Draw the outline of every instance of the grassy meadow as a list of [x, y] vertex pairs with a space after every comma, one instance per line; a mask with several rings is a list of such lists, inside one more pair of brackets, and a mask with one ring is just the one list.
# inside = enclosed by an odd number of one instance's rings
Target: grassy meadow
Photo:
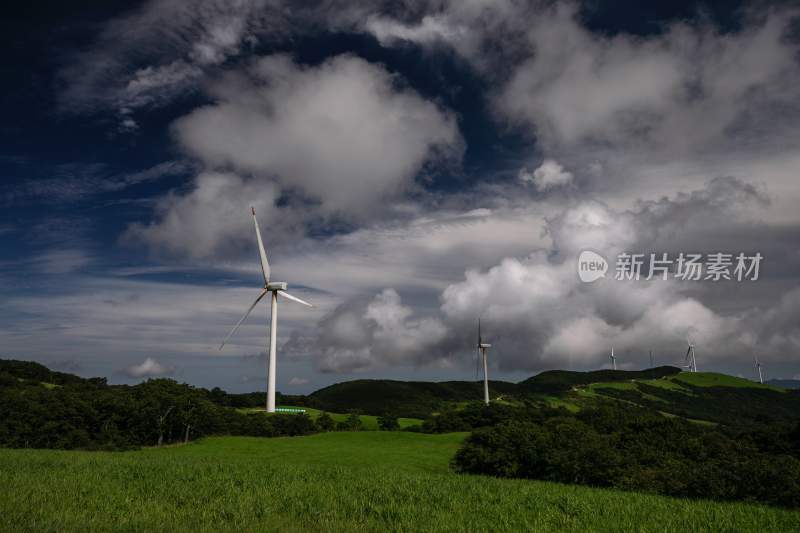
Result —
[[[361, 421], [363, 429], [370, 431], [379, 429], [378, 416], [366, 415], [358, 415]], [[307, 415], [315, 421], [324, 411], [308, 407], [283, 406], [279, 408], [303, 409]], [[424, 420], [413, 418], [406, 418], [401, 417], [397, 418], [400, 429], [416, 425], [421, 425]], [[342, 413], [327, 412], [335, 423], [346, 421], [349, 415]], [[263, 413], [266, 411], [262, 408], [242, 408], [238, 411], [245, 413]]]
[[757, 505], [686, 500], [542, 482], [459, 475], [449, 471], [449, 462], [466, 434], [433, 435], [397, 432], [324, 433], [305, 437], [263, 439], [240, 437], [209, 438], [187, 445], [127, 452], [95, 452], [0, 449], [0, 528], [5, 531], [189, 530], [284, 531], [800, 531], [800, 512]]

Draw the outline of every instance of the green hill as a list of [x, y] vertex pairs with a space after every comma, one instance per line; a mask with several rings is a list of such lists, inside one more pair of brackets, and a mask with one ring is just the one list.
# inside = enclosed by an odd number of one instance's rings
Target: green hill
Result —
[[523, 391], [530, 393], [538, 393], [549, 394], [569, 391], [576, 386], [604, 382], [630, 381], [636, 379], [656, 379], [667, 376], [676, 375], [682, 372], [677, 367], [663, 366], [641, 371], [606, 370], [584, 372], [557, 370], [543, 372], [519, 383], [519, 388]]
[[[365, 414], [376, 415], [391, 413], [412, 418], [424, 418], [450, 404], [478, 399], [483, 395], [483, 382], [448, 381], [444, 382], [424, 382], [384, 380], [355, 380], [335, 384], [312, 393], [309, 397], [309, 404], [315, 407], [336, 412], [347, 412], [355, 410]], [[499, 381], [490, 381], [490, 390], [493, 397], [505, 394], [516, 394], [518, 388], [516, 384]]]
[[[564, 408], [574, 412], [609, 402], [633, 405], [655, 410], [669, 416], [677, 416], [696, 421], [746, 427], [777, 423], [795, 423], [800, 412], [800, 392], [757, 383], [751, 380], [710, 372], [688, 373], [670, 365], [639, 371], [606, 370], [583, 372], [556, 370], [543, 372], [517, 384], [499, 381], [490, 381], [490, 396], [494, 399], [502, 398], [504, 402], [519, 405], [530, 404]], [[414, 418], [424, 418], [447, 409], [457, 409], [469, 402], [477, 402], [482, 396], [481, 382], [408, 382], [385, 380], [356, 380], [335, 384], [317, 391], [306, 397], [307, 405], [334, 412], [356, 412], [372, 415], [388, 413]]]
[[[674, 367], [665, 366], [639, 371], [605, 370], [582, 372], [558, 370], [546, 371], [518, 383], [490, 381], [490, 397], [508, 404], [559, 407], [575, 412], [609, 402], [640, 406], [672, 416], [716, 424], [747, 426], [792, 423], [800, 412], [800, 390], [792, 390], [722, 374], [705, 372], [689, 373]], [[412, 420], [403, 421], [403, 425], [413, 425], [433, 414], [452, 409], [459, 409], [471, 402], [478, 402], [484, 393], [480, 381], [427, 382], [365, 379], [338, 383], [319, 390], [307, 396], [278, 396], [279, 403], [345, 415], [354, 412], [365, 417], [366, 427], [375, 428], [375, 417], [387, 414]], [[135, 403], [145, 399], [137, 390], [142, 387], [150, 390], [168, 388], [167, 380], [161, 380], [163, 386], [108, 386], [104, 378], [85, 379], [65, 373], [52, 371], [40, 364], [26, 361], [0, 360], [0, 388], [23, 386], [65, 387], [83, 394], [90, 390], [93, 399], [99, 392], [130, 397]], [[244, 411], [263, 406], [263, 393], [229, 394], [217, 388], [210, 390], [189, 387], [187, 393], [223, 408], [230, 407]], [[68, 391], [54, 391], [58, 399], [42, 396], [41, 392], [31, 389], [27, 394], [44, 402], [55, 401], [59, 410]], [[102, 404], [97, 409], [106, 410]]]
[[0, 450], [0, 528], [7, 531], [249, 531], [603, 531], [638, 532], [731, 531], [797, 531], [800, 527], [800, 512], [752, 504], [710, 502], [524, 480], [453, 474], [447, 467], [464, 434], [428, 435], [401, 433], [362, 432], [321, 434], [308, 437], [261, 439], [239, 437], [211, 438], [189, 445], [118, 453], [36, 450]]
[[742, 428], [778, 425], [786, 426], [795, 424], [800, 416], [800, 391], [783, 389], [732, 376], [708, 372], [687, 373], [683, 372], [658, 379], [635, 379], [624, 382], [598, 382], [576, 387], [574, 391], [563, 394], [559, 400], [576, 408], [609, 400], [632, 404], [651, 409], [670, 415], [697, 421], [703, 421]]
[[53, 371], [41, 364], [31, 361], [25, 361], [9, 359], [0, 359], [0, 383], [2, 383], [3, 375], [7, 379], [11, 377], [21, 380], [37, 382], [52, 385], [62, 385], [82, 383], [86, 381], [100, 382], [105, 383], [105, 378], [94, 378], [87, 380], [71, 374]]

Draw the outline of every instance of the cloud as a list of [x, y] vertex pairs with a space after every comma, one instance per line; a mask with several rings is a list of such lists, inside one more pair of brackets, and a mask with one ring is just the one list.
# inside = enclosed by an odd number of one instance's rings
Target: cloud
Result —
[[289, 380], [288, 384], [291, 386], [296, 386], [305, 385], [309, 383], [309, 379], [297, 377], [293, 377]]
[[323, 372], [340, 372], [361, 371], [399, 364], [412, 364], [423, 361], [431, 356], [431, 351], [445, 337], [446, 329], [436, 318], [414, 317], [411, 308], [403, 305], [399, 294], [393, 289], [384, 289], [370, 301], [354, 299], [338, 306], [321, 320], [316, 331], [311, 335], [295, 334], [287, 343], [284, 349], [293, 354], [314, 355], [319, 369]]
[[152, 358], [148, 357], [140, 364], [136, 365], [132, 365], [126, 368], [125, 373], [128, 376], [133, 378], [150, 377], [167, 375], [171, 375], [176, 370], [172, 367], [165, 366]]
[[246, 73], [233, 73], [211, 89], [217, 103], [196, 110], [176, 122], [174, 129], [177, 139], [186, 150], [212, 167], [230, 166], [242, 172], [255, 173], [262, 179], [275, 178], [284, 188], [299, 190], [319, 205], [321, 212], [352, 218], [379, 210], [382, 202], [408, 190], [424, 164], [439, 157], [460, 154], [460, 137], [454, 116], [410, 90], [399, 87], [400, 82], [381, 67], [351, 56], [334, 57], [317, 67], [305, 67], [295, 64], [286, 56], [270, 56], [253, 63]]
[[670, 23], [660, 32], [644, 36], [594, 32], [582, 24], [581, 6], [576, 2], [537, 3], [505, 0], [490, 3], [447, 1], [419, 6], [417, 12], [366, 17], [361, 27], [387, 47], [409, 41], [425, 47], [448, 45], [472, 64], [492, 84], [492, 101], [501, 118], [525, 128], [534, 126], [538, 143], [548, 148], [586, 142], [607, 142], [657, 150], [706, 151], [726, 142], [754, 141], [741, 130], [757, 128], [767, 137], [781, 139], [781, 131], [796, 123], [798, 94], [797, 41], [788, 37], [798, 12], [790, 8], [743, 11], [741, 30], [722, 32], [703, 15], [690, 22]]
[[74, 249], [51, 249], [44, 253], [33, 258], [32, 261], [36, 269], [43, 274], [65, 274], [81, 270], [90, 265], [94, 258], [85, 251]]
[[[250, 65], [245, 72], [233, 72], [211, 89], [218, 102], [195, 110], [175, 123], [174, 132], [181, 145], [209, 169], [198, 174], [189, 193], [172, 193], [158, 201], [153, 222], [131, 224], [122, 241], [143, 244], [155, 253], [177, 257], [206, 258], [240, 250], [252, 243], [248, 206], [255, 205], [270, 246], [303, 235], [306, 225], [389, 216], [393, 211], [389, 204], [415, 188], [415, 177], [441, 160], [459, 155], [461, 139], [453, 116], [408, 89], [397, 88], [397, 80], [380, 67], [350, 56], [339, 56], [315, 68], [296, 65], [285, 56], [269, 56]], [[213, 168], [228, 168], [225, 172]]]
[[264, 237], [268, 246], [274, 241], [272, 235], [282, 235], [285, 239], [292, 234], [292, 215], [287, 210], [274, 206], [280, 192], [273, 183], [244, 179], [234, 174], [206, 172], [198, 175], [194, 181], [194, 188], [185, 195], [170, 194], [156, 202], [156, 221], [149, 224], [133, 223], [123, 236], [123, 242], [134, 244], [143, 244], [153, 251], [163, 255], [194, 258], [208, 257], [253, 245], [252, 220], [248, 213], [250, 205], [256, 209], [262, 225], [271, 229]]
[[[487, 337], [493, 340], [499, 366], [506, 369], [587, 368], [600, 364], [612, 345], [621, 352], [655, 349], [662, 353], [676, 349], [689, 327], [701, 330], [704, 343], [725, 344], [737, 335], [736, 319], [722, 317], [694, 298], [685, 294], [685, 287], [672, 282], [617, 281], [603, 280], [592, 285], [582, 285], [575, 272], [575, 259], [579, 250], [592, 245], [613, 258], [618, 251], [643, 245], [637, 213], [616, 213], [596, 203], [579, 205], [550, 220], [548, 232], [553, 238], [553, 249], [534, 253], [524, 259], [508, 258], [486, 271], [469, 270], [463, 281], [451, 285], [442, 293], [442, 310], [445, 322], [454, 331], [467, 331], [481, 314]], [[705, 357], [720, 356], [721, 351]]]
[[518, 174], [520, 181], [525, 184], [533, 184], [539, 192], [543, 192], [552, 189], [566, 186], [572, 183], [574, 178], [573, 174], [564, 170], [563, 166], [556, 161], [551, 159], [545, 159], [542, 164], [531, 173], [527, 168], [523, 167]]
[[377, 38], [382, 45], [394, 45], [399, 41], [407, 41], [427, 45], [442, 41], [455, 41], [461, 37], [466, 29], [451, 26], [447, 21], [437, 16], [425, 15], [417, 25], [407, 25], [394, 20], [378, 16], [371, 16], [367, 18], [365, 25], [366, 30]]
[[107, 22], [92, 44], [71, 57], [71, 62], [59, 72], [66, 89], [59, 94], [62, 109], [84, 113], [110, 109], [116, 110], [123, 126], [138, 109], [160, 107], [176, 98], [196, 90], [198, 84], [210, 70], [235, 56], [255, 42], [255, 33], [281, 35], [286, 25], [279, 6], [272, 6], [266, 0], [240, 1], [202, 0], [189, 3], [180, 0], [148, 1], [122, 16]]
[[[768, 339], [798, 339], [790, 324], [775, 320], [776, 330], [765, 329], [763, 316], [793, 316], [793, 297], [785, 294], [778, 305], [764, 292], [762, 301], [774, 314], [726, 309], [726, 299], [715, 284], [701, 282], [691, 287], [676, 281], [601, 281], [591, 285], [580, 283], [574, 264], [581, 249], [593, 248], [612, 258], [622, 251], [676, 250], [691, 242], [687, 228], [704, 227], [710, 231], [692, 251], [715, 251], [714, 236], [724, 235], [726, 226], [741, 237], [733, 245], [744, 248], [742, 227], [748, 227], [748, 209], [767, 205], [757, 188], [733, 178], [712, 179], [703, 188], [653, 202], [643, 202], [631, 210], [615, 210], [599, 201], [577, 200], [563, 210], [545, 218], [545, 239], [517, 247], [528, 251], [516, 257], [508, 257], [485, 269], [468, 269], [462, 280], [443, 285], [438, 308], [425, 306], [418, 299], [413, 306], [403, 303], [397, 290], [383, 289], [370, 300], [355, 296], [322, 318], [315, 331], [292, 335], [285, 348], [296, 355], [312, 356], [324, 372], [366, 371], [393, 366], [446, 366], [466, 361], [478, 316], [483, 318], [486, 336], [494, 343], [493, 365], [504, 371], [533, 371], [549, 368], [594, 368], [604, 363], [611, 345], [615, 346], [621, 364], [637, 366], [652, 348], [665, 364], [680, 364], [686, 331], [695, 331], [696, 343], [703, 346], [703, 364], [722, 365], [749, 358], [750, 339], [762, 330]], [[779, 345], [783, 353], [794, 353], [789, 340]]]
[[[362, 30], [376, 35], [386, 47], [409, 41], [430, 48], [448, 45], [467, 60], [485, 80], [497, 120], [535, 139], [530, 159], [546, 154], [579, 176], [582, 193], [624, 210], [640, 199], [651, 200], [695, 187], [715, 176], [728, 176], [764, 184], [775, 200], [771, 209], [760, 214], [776, 224], [796, 224], [795, 207], [800, 200], [793, 170], [797, 165], [800, 70], [797, 60], [798, 42], [792, 29], [800, 11], [788, 6], [774, 6], [767, 10], [744, 9], [738, 13], [738, 29], [721, 28], [701, 12], [687, 20], [664, 23], [658, 32], [640, 35], [594, 31], [584, 23], [585, 6], [572, 2], [541, 3], [501, 1], [491, 3], [446, 1], [420, 6], [415, 10], [383, 15], [380, 26], [361, 25]], [[436, 40], [420, 30], [425, 16], [451, 31], [436, 31]]]
[[352, 10], [344, 16], [352, 27], [374, 35], [382, 45], [387, 46], [409, 43], [432, 47], [447, 44], [491, 78], [503, 76], [511, 63], [520, 55], [525, 53], [526, 34], [532, 20], [539, 16], [537, 2], [519, 2], [512, 0], [496, 0], [492, 2], [451, 0], [434, 2], [422, 2], [415, 5], [415, 9], [378, 10], [367, 14]]
[[[661, 34], [643, 38], [624, 35], [609, 37], [592, 33], [580, 24], [575, 6], [561, 3], [547, 9], [543, 15], [534, 19], [528, 34], [533, 55], [516, 66], [513, 74], [495, 98], [496, 108], [511, 121], [534, 125], [541, 140], [551, 145], [593, 140], [634, 145], [660, 150], [703, 151], [738, 137], [743, 127], [756, 127], [758, 123], [784, 124], [796, 114], [796, 83], [800, 78], [796, 62], [796, 45], [784, 38], [792, 14], [773, 11], [764, 16], [747, 18], [743, 31], [723, 35], [703, 23], [694, 25], [674, 24]], [[786, 117], [777, 109], [795, 109]]]
[[[1, 201], [10, 206], [18, 206], [32, 203], [50, 205], [66, 205], [93, 199], [100, 195], [122, 191], [130, 187], [149, 182], [190, 173], [194, 168], [190, 162], [177, 160], [169, 160], [141, 170], [114, 173], [103, 163], [78, 164], [70, 163], [57, 165], [50, 171], [54, 176], [40, 179], [29, 180], [20, 184], [9, 184], [0, 195]], [[22, 165], [21, 171], [31, 171]]]

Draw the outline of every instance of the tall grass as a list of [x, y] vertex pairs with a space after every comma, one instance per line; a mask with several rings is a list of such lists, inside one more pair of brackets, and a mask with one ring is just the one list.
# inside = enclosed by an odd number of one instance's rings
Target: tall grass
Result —
[[184, 446], [122, 453], [64, 452], [45, 450], [0, 450], [0, 527], [5, 531], [189, 530], [282, 531], [768, 531], [800, 531], [800, 512], [755, 505], [692, 501], [549, 483], [457, 475], [450, 472], [447, 465], [464, 434], [428, 435], [390, 432], [324, 433], [309, 437], [269, 439], [239, 438], [215, 438]]

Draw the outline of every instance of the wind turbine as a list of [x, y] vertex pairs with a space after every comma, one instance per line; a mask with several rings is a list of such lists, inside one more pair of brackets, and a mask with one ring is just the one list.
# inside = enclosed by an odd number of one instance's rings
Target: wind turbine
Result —
[[687, 334], [687, 343], [688, 347], [685, 358], [685, 368], [687, 368], [692, 372], [697, 372], [696, 360], [694, 347], [696, 346], [692, 342], [689, 336]]
[[612, 364], [613, 370], [617, 370], [616, 363], [616, 357], [614, 353], [614, 349], [612, 346], [611, 351], [610, 357]]
[[654, 362], [654, 358], [652, 350], [649, 351], [650, 363], [650, 368], [654, 368], [655, 367]]
[[312, 308], [313, 305], [286, 292], [287, 282], [270, 282], [270, 268], [255, 213], [255, 209], [251, 207], [259, 251], [264, 284], [259, 294], [244, 315], [234, 327], [219, 347], [220, 351], [225, 344], [234, 334], [256, 306], [266, 294], [271, 293], [271, 314], [269, 352], [266, 407], [267, 412], [275, 412], [276, 362], [277, 320], [277, 305], [278, 295]]
[[478, 339], [477, 348], [482, 356], [484, 379], [484, 401], [487, 406], [490, 402], [489, 396], [488, 379], [487, 349], [491, 347], [491, 344], [485, 343], [482, 340], [480, 322], [480, 318], [478, 321]]
[[763, 381], [762, 366], [759, 360], [757, 355], [754, 352], [754, 365], [758, 371], [759, 381], [763, 385]]

